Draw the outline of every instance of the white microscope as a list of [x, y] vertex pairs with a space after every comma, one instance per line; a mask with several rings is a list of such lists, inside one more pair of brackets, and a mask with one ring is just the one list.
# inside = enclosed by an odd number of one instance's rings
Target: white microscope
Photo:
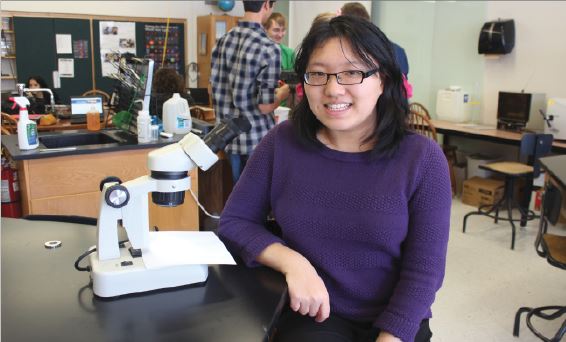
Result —
[[[148, 211], [148, 193], [152, 192], [152, 202], [164, 206], [175, 206], [183, 203], [185, 193], [190, 187], [189, 171], [197, 166], [203, 170], [210, 168], [218, 159], [216, 152], [224, 148], [228, 142], [241, 133], [249, 131], [251, 127], [249, 121], [243, 117], [223, 121], [201, 140], [196, 134], [189, 133], [180, 141], [150, 152], [148, 156], [148, 168], [152, 170], [150, 174], [121, 184], [116, 180], [103, 181], [99, 215], [96, 251], [90, 255], [89, 261], [94, 293], [100, 297], [108, 297], [204, 282], [208, 275], [208, 265], [173, 265], [156, 268], [146, 268], [142, 256], [149, 246], [150, 239]], [[118, 227], [124, 227], [129, 239], [121, 248], [118, 244]]]

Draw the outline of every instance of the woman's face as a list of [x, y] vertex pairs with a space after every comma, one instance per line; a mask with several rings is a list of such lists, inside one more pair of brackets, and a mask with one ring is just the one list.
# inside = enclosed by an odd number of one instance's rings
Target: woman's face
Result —
[[270, 28], [266, 30], [268, 35], [272, 40], [278, 44], [281, 44], [282, 40], [284, 37], [286, 33], [286, 28], [275, 21], [271, 19], [271, 23]]
[[29, 88], [34, 89], [41, 88], [40, 84], [34, 79], [30, 79], [29, 82]]
[[[364, 79], [361, 84], [344, 85], [338, 84], [335, 76], [329, 76], [327, 84], [320, 86], [313, 86], [305, 83], [305, 91], [311, 110], [317, 118], [331, 133], [346, 134], [363, 139], [374, 130], [377, 113], [376, 109], [377, 101], [384, 90], [378, 72]], [[360, 58], [353, 54], [349, 42], [343, 41], [341, 46], [339, 38], [331, 38], [320, 47], [314, 50], [310, 57], [306, 72], [340, 73], [338, 72], [358, 70], [368, 72], [371, 68], [364, 64]]]

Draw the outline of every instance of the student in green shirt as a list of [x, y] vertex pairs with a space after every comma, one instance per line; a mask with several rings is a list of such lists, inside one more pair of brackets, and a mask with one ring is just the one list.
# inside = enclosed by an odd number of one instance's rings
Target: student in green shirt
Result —
[[292, 71], [294, 68], [294, 50], [281, 43], [286, 33], [286, 19], [281, 13], [273, 12], [264, 24], [264, 27], [268, 35], [272, 40], [278, 44], [281, 50], [281, 71]]

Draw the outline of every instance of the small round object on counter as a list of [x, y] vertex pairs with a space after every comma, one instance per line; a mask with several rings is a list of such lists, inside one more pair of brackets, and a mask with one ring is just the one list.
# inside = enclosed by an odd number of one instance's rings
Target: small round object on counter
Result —
[[51, 240], [53, 241], [48, 241], [44, 243], [45, 248], [50, 249], [58, 248], [62, 246], [62, 242], [58, 240]]

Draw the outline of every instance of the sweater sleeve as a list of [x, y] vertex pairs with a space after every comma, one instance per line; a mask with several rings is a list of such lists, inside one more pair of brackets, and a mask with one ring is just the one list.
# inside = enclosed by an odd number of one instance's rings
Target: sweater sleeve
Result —
[[450, 221], [451, 193], [450, 180], [446, 158], [438, 145], [431, 141], [426, 150], [425, 156], [421, 161], [417, 170], [414, 185], [414, 191], [409, 199], [408, 207], [409, 213], [409, 223], [408, 232], [402, 247], [401, 269], [398, 282], [386, 308], [377, 318], [374, 325], [398, 337], [405, 342], [413, 341], [423, 319], [427, 318], [436, 293], [441, 286], [444, 276]]
[[255, 259], [268, 246], [277, 242], [284, 243], [281, 239], [266, 229], [266, 219], [270, 209], [271, 179], [272, 179], [275, 139], [277, 127], [269, 132], [261, 141], [254, 151], [247, 163], [242, 174], [232, 192], [221, 215], [218, 232], [220, 238], [227, 246], [230, 251], [240, 256], [247, 266], [259, 266]]

